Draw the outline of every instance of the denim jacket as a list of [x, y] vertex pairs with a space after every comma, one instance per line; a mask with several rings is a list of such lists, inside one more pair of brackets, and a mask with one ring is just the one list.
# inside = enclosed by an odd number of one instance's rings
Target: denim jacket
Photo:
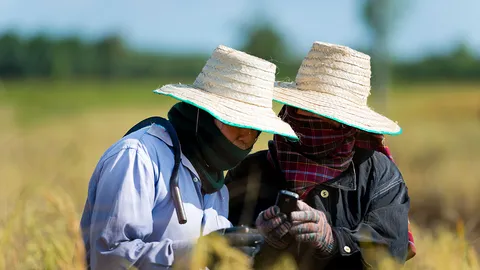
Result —
[[[285, 252], [292, 255], [300, 269], [356, 269], [375, 268], [382, 250], [402, 264], [406, 261], [408, 249], [408, 212], [410, 204], [407, 187], [397, 166], [382, 153], [364, 149], [356, 148], [351, 166], [340, 176], [328, 182], [319, 185], [307, 195], [305, 202], [316, 209], [325, 212], [337, 243], [337, 252], [329, 257], [322, 257], [311, 248], [297, 243], [291, 245], [286, 251], [278, 251], [265, 244], [256, 259], [255, 269], [267, 269], [278, 259], [280, 252]], [[253, 226], [256, 218], [260, 212], [275, 204], [277, 194], [280, 189], [286, 189], [286, 182], [277, 164], [273, 167], [267, 159], [267, 151], [260, 151], [248, 157], [236, 167], [228, 172], [226, 179], [230, 193], [229, 220], [235, 225], [243, 224]], [[270, 143], [269, 148], [274, 151]]]

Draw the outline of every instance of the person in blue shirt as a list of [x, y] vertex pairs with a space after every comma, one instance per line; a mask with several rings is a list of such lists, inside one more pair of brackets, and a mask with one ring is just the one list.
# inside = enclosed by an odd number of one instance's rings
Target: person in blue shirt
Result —
[[[181, 213], [170, 188], [172, 172], [175, 164], [174, 141], [163, 125], [152, 124], [128, 134], [108, 148], [100, 159], [89, 182], [88, 193], [81, 221], [81, 226], [86, 252], [88, 269], [123, 269], [133, 267], [140, 269], [170, 269], [177, 259], [189, 254], [199, 238], [232, 226], [228, 219], [229, 199], [228, 189], [224, 185], [224, 171], [232, 168], [249, 154], [260, 132], [272, 133], [298, 140], [292, 128], [276, 116], [272, 108], [272, 101], [276, 67], [272, 63], [233, 49], [220, 45], [216, 49], [192, 85], [166, 85], [153, 92], [181, 100], [168, 111], [169, 122], [173, 126], [181, 146], [181, 160], [178, 169], [178, 189], [183, 200]], [[186, 218], [186, 224], [179, 216], [184, 214]]]

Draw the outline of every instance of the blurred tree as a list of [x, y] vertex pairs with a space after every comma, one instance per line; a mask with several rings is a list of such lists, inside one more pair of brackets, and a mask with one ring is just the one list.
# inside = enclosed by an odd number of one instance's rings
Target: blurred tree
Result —
[[248, 21], [243, 23], [243, 28], [241, 32], [241, 35], [244, 40], [244, 42], [241, 50], [258, 57], [271, 61], [284, 61], [287, 57], [287, 47], [281, 34], [272, 22], [268, 15], [264, 0], [252, 0], [251, 5], [254, 9], [252, 16]]
[[[371, 35], [370, 49], [372, 69], [372, 90], [377, 93], [372, 98], [383, 108], [379, 108], [379, 110], [386, 109], [390, 79], [391, 66], [390, 51], [390, 43], [391, 33], [394, 27], [395, 20], [399, 19], [399, 13], [402, 9], [398, 6], [395, 6], [399, 1], [391, 0], [362, 0], [363, 10], [363, 19]], [[404, 5], [404, 0], [400, 2]]]
[[66, 55], [70, 62], [69, 72], [73, 75], [80, 76], [89, 75], [93, 75], [94, 70], [96, 61], [93, 46], [85, 43], [79, 37], [73, 36], [68, 38], [64, 39], [59, 42], [60, 47], [62, 47]]
[[245, 24], [241, 32], [241, 35], [244, 41], [240, 49], [241, 50], [252, 55], [262, 58], [277, 65], [277, 74], [280, 77], [294, 77], [298, 68], [298, 64], [296, 64], [285, 41], [284, 37], [278, 29], [268, 19], [260, 5], [255, 16], [250, 21], [254, 23]]
[[25, 75], [24, 52], [23, 44], [21, 38], [13, 32], [8, 32], [0, 37], [0, 76], [5, 78], [20, 77]]
[[407, 82], [426, 81], [454, 81], [478, 81], [480, 78], [480, 61], [469, 47], [468, 47], [466, 42], [460, 42], [457, 47], [452, 50], [449, 54], [443, 55], [431, 55], [424, 58], [417, 62], [395, 63], [395, 73], [397, 81]]
[[[166, 81], [175, 82], [194, 79], [198, 75], [209, 56], [201, 54], [162, 54], [157, 52], [135, 51], [125, 46], [120, 38], [116, 36], [108, 36], [97, 42], [88, 43], [75, 36], [53, 39], [43, 34], [39, 34], [30, 38], [22, 38], [11, 31], [0, 35], [0, 78], [19, 78], [36, 77], [61, 79], [79, 77], [90, 77], [102, 79], [122, 77], [129, 78], [161, 78]], [[414, 61], [393, 63], [395, 81], [408, 82], [440, 80], [457, 80], [480, 81], [480, 61], [479, 56], [474, 54], [464, 41], [460, 43], [453, 51], [437, 55], [430, 55]], [[277, 79], [282, 80], [294, 79], [300, 63], [301, 57], [295, 57], [290, 54], [284, 38], [274, 25], [262, 19], [254, 19], [252, 24], [242, 30], [246, 38], [242, 50], [273, 62], [277, 65]], [[384, 73], [376, 60], [379, 50], [373, 44], [369, 50], [373, 50], [373, 77], [374, 91], [379, 92], [378, 84]], [[381, 92], [376, 94], [375, 98], [381, 97]]]
[[52, 71], [50, 75], [51, 77], [56, 79], [63, 78], [69, 78], [74, 76], [74, 70], [73, 66], [77, 63], [74, 62], [74, 55], [75, 51], [74, 47], [74, 42], [71, 41], [70, 38], [55, 41], [52, 47], [53, 47], [53, 52], [51, 62], [52, 60]]
[[98, 74], [107, 79], [113, 78], [121, 73], [122, 61], [124, 58], [126, 53], [126, 49], [124, 46], [123, 41], [119, 36], [115, 35], [110, 35], [105, 37], [95, 44], [95, 56], [97, 63], [98, 70]]
[[251, 26], [247, 28], [246, 33], [245, 43], [243, 46], [242, 50], [248, 53], [267, 60], [272, 61], [282, 61], [286, 60], [287, 56], [287, 47], [278, 31], [269, 23], [263, 24], [256, 24]]
[[38, 34], [31, 39], [26, 41], [25, 50], [25, 67], [26, 75], [30, 77], [47, 77], [51, 75], [53, 66], [53, 46], [49, 39], [43, 34]]

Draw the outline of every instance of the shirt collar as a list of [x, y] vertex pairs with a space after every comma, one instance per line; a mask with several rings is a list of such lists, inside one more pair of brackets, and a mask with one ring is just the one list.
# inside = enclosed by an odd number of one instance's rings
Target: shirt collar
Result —
[[[147, 131], [147, 133], [161, 140], [167, 145], [170, 147], [173, 147], [172, 141], [169, 135], [165, 129], [161, 126], [156, 124], [152, 124]], [[181, 156], [181, 161], [183, 165], [184, 166], [188, 168], [198, 179], [200, 177], [191, 163], [186, 156], [185, 156], [182, 151]]]

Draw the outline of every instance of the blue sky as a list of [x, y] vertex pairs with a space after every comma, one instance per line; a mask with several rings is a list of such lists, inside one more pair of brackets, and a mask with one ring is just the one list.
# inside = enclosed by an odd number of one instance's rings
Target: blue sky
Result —
[[[293, 50], [300, 55], [305, 54], [315, 40], [323, 41], [352, 46], [367, 44], [368, 36], [360, 18], [359, 5], [360, 0], [289, 0], [241, 0], [229, 1], [207, 0], [143, 0], [137, 1], [129, 0], [72, 0], [68, 1], [56, 0], [0, 0], [0, 31], [15, 29], [25, 34], [29, 34], [42, 31], [58, 35], [75, 33], [94, 38], [111, 31], [119, 31], [133, 47], [164, 50], [180, 53], [194, 51], [209, 53], [218, 45], [222, 44], [236, 48], [241, 44], [240, 28], [242, 23], [251, 21], [256, 13], [260, 11], [277, 25]], [[406, 3], [406, 7], [401, 18], [393, 32], [392, 50], [397, 58], [409, 58], [422, 56], [426, 53], [436, 52], [440, 53], [450, 49], [460, 41], [466, 41], [480, 56], [480, 0], [398, 0]]]

